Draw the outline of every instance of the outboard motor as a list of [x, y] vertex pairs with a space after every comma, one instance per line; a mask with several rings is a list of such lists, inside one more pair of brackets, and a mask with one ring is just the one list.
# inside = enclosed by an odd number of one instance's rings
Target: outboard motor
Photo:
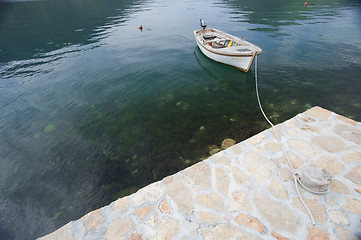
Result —
[[200, 18], [200, 25], [203, 29], [204, 31], [206, 29], [207, 25], [207, 24], [206, 20], [201, 20]]

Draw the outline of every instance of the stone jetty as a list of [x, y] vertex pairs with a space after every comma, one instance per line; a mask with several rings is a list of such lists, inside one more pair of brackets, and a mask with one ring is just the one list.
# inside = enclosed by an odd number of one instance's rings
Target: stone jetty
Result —
[[[314, 239], [361, 239], [361, 123], [349, 119], [320, 107], [315, 107], [276, 126], [281, 142], [291, 161], [293, 169], [289, 164], [272, 128], [266, 130], [244, 141], [215, 154], [207, 159], [162, 180], [149, 185], [130, 195], [119, 199], [104, 207], [91, 212], [79, 219], [68, 223], [56, 231], [39, 239], [44, 240], [110, 239], [153, 240], [175, 239], [179, 240], [260, 239], [276, 239], [280, 240], [293, 239], [309, 240]], [[300, 191], [315, 220], [314, 226], [305, 208], [298, 197], [292, 175], [307, 165], [316, 165], [325, 169], [334, 176], [326, 195], [315, 195], [300, 187]]]

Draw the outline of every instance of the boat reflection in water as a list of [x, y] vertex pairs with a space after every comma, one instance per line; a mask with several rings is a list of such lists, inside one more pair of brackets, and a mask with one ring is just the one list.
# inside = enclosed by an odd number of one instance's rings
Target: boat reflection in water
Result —
[[196, 58], [198, 63], [213, 80], [225, 87], [233, 90], [231, 91], [236, 91], [238, 96], [247, 98], [254, 94], [254, 74], [248, 74], [241, 72], [232, 66], [228, 66], [218, 62], [212, 60], [205, 56], [198, 47], [195, 47], [194, 52]]

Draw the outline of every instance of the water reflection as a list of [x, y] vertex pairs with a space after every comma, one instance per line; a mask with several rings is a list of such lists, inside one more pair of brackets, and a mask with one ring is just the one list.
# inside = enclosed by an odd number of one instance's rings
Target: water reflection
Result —
[[50, 1], [27, 1], [23, 2], [13, 1], [6, 1], [0, 2], [0, 51], [1, 55], [0, 62], [0, 71], [2, 78], [24, 77], [39, 73], [46, 73], [53, 70], [46, 68], [49, 63], [58, 61], [69, 54], [83, 51], [89, 48], [99, 47], [101, 39], [107, 38], [110, 34], [109, 29], [126, 21], [130, 13], [135, 11], [132, 5], [140, 4], [139, 2], [130, 0], [122, 1], [113, 1], [105, 5], [100, 1], [84, 1], [80, 0], [74, 1], [62, 1], [58, 0]]
[[[307, 8], [304, 6], [303, 2], [282, 0], [278, 1], [269, 1], [265, 0], [257, 1], [247, 0], [243, 1], [229, 0], [222, 0], [220, 5], [227, 8], [231, 9], [232, 18], [231, 19], [236, 22], [244, 22], [252, 24], [248, 29], [250, 30], [257, 31], [267, 32], [273, 36], [279, 36], [278, 32], [282, 26], [297, 25], [308, 23], [312, 24], [326, 22], [326, 19], [339, 17], [340, 13], [337, 9], [340, 5], [339, 1], [333, 1], [333, 4], [330, 4], [330, 1], [324, 0], [318, 1], [314, 3], [311, 1]], [[282, 35], [289, 35], [286, 33], [282, 33]]]
[[[203, 54], [198, 47], [195, 47], [194, 53], [199, 64], [207, 73], [210, 77], [220, 84], [226, 86], [230, 89], [233, 89], [237, 92], [239, 92], [243, 95], [247, 97], [253, 97], [254, 91], [254, 78], [253, 74], [248, 74], [241, 72], [237, 69], [233, 67], [219, 63], [210, 59]], [[250, 71], [253, 72], [252, 68]], [[229, 80], [232, 79], [232, 81]]]

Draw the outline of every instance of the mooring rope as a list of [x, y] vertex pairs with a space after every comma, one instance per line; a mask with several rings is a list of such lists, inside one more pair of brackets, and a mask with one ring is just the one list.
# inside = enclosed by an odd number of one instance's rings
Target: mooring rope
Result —
[[323, 194], [326, 192], [316, 192], [309, 189], [304, 186], [301, 182], [296, 172], [282, 143], [274, 125], [273, 124], [268, 118], [265, 113], [262, 107], [260, 100], [258, 89], [258, 85], [257, 66], [257, 53], [256, 51], [255, 62], [255, 77], [256, 93], [259, 107], [264, 117], [267, 121], [272, 127], [273, 130], [285, 156], [293, 172], [294, 182], [295, 180], [296, 191], [301, 202], [303, 204], [307, 211], [311, 219], [312, 223], [315, 227], [316, 223], [311, 212], [304, 201], [298, 187], [298, 183], [300, 183], [307, 190], [313, 193], [319, 194]]
[[293, 171], [294, 171], [294, 168], [289, 158], [287, 153], [284, 148], [282, 143], [273, 123], [269, 120], [264, 111], [261, 104], [258, 89], [258, 84], [257, 67], [257, 53], [256, 51], [255, 62], [255, 77], [256, 91], [258, 103], [261, 111], [264, 117], [271, 126], [275, 133], [277, 139], [285, 155], [287, 160]]

